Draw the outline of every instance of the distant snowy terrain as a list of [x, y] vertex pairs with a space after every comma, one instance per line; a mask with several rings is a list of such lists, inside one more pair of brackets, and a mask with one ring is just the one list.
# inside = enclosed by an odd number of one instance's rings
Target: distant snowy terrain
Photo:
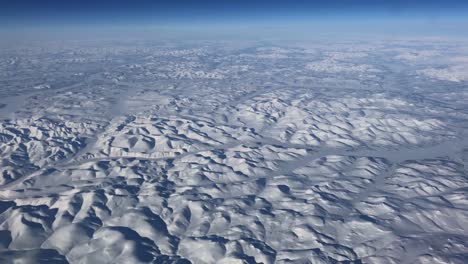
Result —
[[81, 41], [41, 42], [1, 47], [0, 59], [0, 263], [383, 263], [468, 263], [468, 65], [467, 42], [422, 39], [394, 41], [298, 42], [294, 44], [278, 42], [177, 41]]

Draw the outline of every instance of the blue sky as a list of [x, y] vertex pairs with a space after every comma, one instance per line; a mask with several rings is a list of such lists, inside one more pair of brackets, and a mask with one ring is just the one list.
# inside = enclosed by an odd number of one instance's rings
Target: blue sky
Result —
[[261, 20], [265, 18], [303, 17], [314, 18], [326, 16], [347, 17], [378, 16], [433, 16], [444, 17], [463, 16], [468, 8], [468, 1], [464, 0], [281, 0], [234, 0], [230, 1], [212, 0], [174, 0], [168, 1], [146, 0], [40, 0], [6, 0], [0, 2], [0, 18], [6, 23], [12, 24], [63, 23], [162, 23], [203, 21], [208, 22], [212, 20], [223, 21], [246, 20]]
[[466, 30], [468, 23], [468, 0], [281, 0], [233, 0], [229, 1], [199, 0], [173, 0], [169, 1], [147, 0], [0, 0], [0, 30], [10, 30], [14, 31], [20, 28], [49, 27], [66, 29], [72, 26], [83, 26], [87, 28], [103, 26], [121, 26], [125, 27], [140, 26], [160, 26], [164, 27], [181, 26], [218, 27], [224, 25], [230, 26], [247, 27], [255, 25], [266, 26], [274, 26], [301, 25], [305, 27], [309, 25], [316, 28], [330, 27], [336, 29], [350, 27], [357, 31], [364, 26], [369, 29], [373, 27], [381, 29], [385, 26], [393, 25], [393, 29], [404, 31], [412, 25], [420, 31], [449, 32], [459, 33]]

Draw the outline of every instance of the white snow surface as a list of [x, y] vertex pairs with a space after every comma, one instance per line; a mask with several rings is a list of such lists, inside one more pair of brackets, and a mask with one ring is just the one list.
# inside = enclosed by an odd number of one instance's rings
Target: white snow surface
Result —
[[[0, 263], [379, 263], [466, 263], [468, 259], [468, 82], [464, 60], [455, 59], [438, 63], [427, 58], [434, 55], [464, 57], [468, 56], [449, 41], [435, 45], [424, 41], [316, 43], [272, 44], [196, 41], [184, 44], [171, 42], [89, 41], [30, 43], [0, 50], [0, 259]], [[431, 80], [415, 77], [422, 75], [440, 80], [435, 86]]]

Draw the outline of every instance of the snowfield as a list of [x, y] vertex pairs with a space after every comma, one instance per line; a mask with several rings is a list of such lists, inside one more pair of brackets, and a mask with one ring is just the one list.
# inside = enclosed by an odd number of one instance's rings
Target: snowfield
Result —
[[0, 58], [0, 263], [373, 263], [468, 263], [468, 83], [464, 51], [450, 42], [403, 41], [297, 43], [293, 44], [273, 43], [197, 41], [186, 43], [105, 41], [28, 43], [12, 47], [2, 47]]

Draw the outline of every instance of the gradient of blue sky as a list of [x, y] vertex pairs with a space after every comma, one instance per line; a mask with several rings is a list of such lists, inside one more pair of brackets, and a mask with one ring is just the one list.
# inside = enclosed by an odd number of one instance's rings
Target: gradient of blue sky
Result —
[[87, 23], [181, 23], [220, 21], [231, 21], [248, 20], [252, 21], [266, 19], [296, 18], [349, 17], [410, 17], [463, 18], [468, 12], [468, 0], [281, 0], [239, 0], [231, 1], [197, 0], [174, 0], [168, 1], [152, 0], [74, 0], [5, 0], [0, 2], [0, 20], [3, 25], [28, 24], [41, 24], [68, 23], [72, 24]]
[[25, 39], [29, 38], [44, 37], [50, 30], [55, 35], [58, 31], [60, 36], [77, 37], [80, 32], [86, 34], [90, 32], [97, 38], [107, 34], [118, 37], [139, 34], [144, 36], [161, 34], [188, 37], [220, 36], [257, 38], [261, 37], [288, 38], [325, 36], [329, 38], [349, 36], [369, 37], [387, 36], [444, 36], [468, 38], [468, 0], [268, 0], [234, 0], [230, 1], [200, 0], [173, 0], [169, 1], [151, 0], [0, 0], [0, 34], [0, 41], [15, 38]]

